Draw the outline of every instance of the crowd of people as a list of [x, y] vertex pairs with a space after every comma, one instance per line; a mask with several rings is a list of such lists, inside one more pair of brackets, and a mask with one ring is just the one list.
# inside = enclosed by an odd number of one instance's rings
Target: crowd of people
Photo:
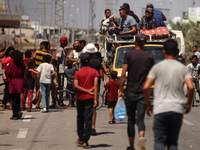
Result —
[[[119, 25], [114, 17], [111, 18], [107, 24], [104, 24], [104, 21], [110, 17], [111, 17], [112, 14], [110, 9], [106, 9], [105, 12], [105, 18], [101, 21], [100, 32], [100, 33], [105, 35], [108, 32], [109, 35], [134, 35], [140, 32], [140, 30], [146, 30], [155, 29], [158, 27], [166, 27], [166, 25], [164, 21], [168, 20], [167, 19], [161, 11], [157, 9], [155, 9], [152, 3], [149, 3], [146, 5], [145, 14], [141, 19], [141, 21], [138, 17], [131, 9], [130, 11], [130, 6], [128, 3], [124, 3], [121, 7], [120, 5], [119, 14], [121, 18], [120, 24]], [[105, 27], [106, 29], [106, 30], [104, 29]]]
[[[52, 60], [52, 56], [49, 52], [50, 48], [50, 43], [46, 41], [40, 42], [40, 49], [35, 52], [32, 59], [32, 54], [30, 50], [25, 51], [25, 57], [19, 50], [15, 50], [12, 46], [6, 47], [0, 57], [4, 57], [2, 60], [2, 64], [5, 86], [5, 91], [3, 101], [3, 109], [7, 107], [6, 103], [10, 101], [11, 106], [13, 113], [10, 119], [16, 120], [21, 118], [25, 109], [30, 112], [34, 103], [37, 109], [41, 108], [41, 113], [47, 113], [50, 108], [55, 108], [56, 104], [63, 106], [63, 102], [58, 100], [57, 94], [57, 90], [61, 90], [65, 87], [69, 90], [74, 92], [72, 100], [69, 105], [72, 107], [77, 106], [77, 129], [78, 139], [75, 144], [84, 148], [89, 148], [89, 140], [91, 135], [96, 135], [96, 131], [95, 127], [97, 114], [95, 107], [97, 107], [99, 102], [98, 94], [105, 71], [102, 65], [102, 57], [99, 51], [99, 44], [87, 43], [83, 40], [75, 40], [73, 45], [74, 49], [68, 56], [66, 48], [68, 41], [67, 37], [61, 37], [59, 42], [60, 46], [56, 51], [56, 57]], [[143, 50], [146, 40], [146, 36], [139, 32], [135, 37], [135, 49], [124, 54], [122, 70], [120, 82], [116, 81], [117, 75], [116, 71], [111, 71], [111, 81], [106, 84], [102, 94], [103, 99], [107, 90], [107, 97], [110, 119], [108, 123], [113, 125], [116, 121], [114, 115], [114, 110], [118, 97], [124, 97], [128, 119], [127, 130], [130, 145], [126, 150], [135, 150], [134, 146], [135, 136], [135, 123], [138, 127], [139, 137], [139, 150], [146, 150], [145, 141], [145, 122], [144, 124], [145, 111], [149, 117], [153, 112], [154, 118], [154, 123], [153, 127], [154, 135], [154, 150], [164, 150], [166, 146], [171, 150], [177, 150], [178, 138], [182, 124], [183, 114], [190, 112], [192, 99], [194, 90], [191, 74], [187, 68], [176, 60], [179, 51], [177, 42], [171, 39], [164, 42], [163, 52], [165, 59], [158, 64], [154, 64], [153, 56], [149, 53]], [[136, 34], [139, 29], [148, 30], [164, 25], [165, 16], [153, 7], [153, 4], [148, 3], [146, 7], [145, 14], [140, 21], [135, 13], [130, 10], [130, 6], [125, 2], [120, 8], [119, 12], [122, 19], [119, 27], [114, 17], [112, 25], [108, 29], [109, 34], [123, 35]], [[193, 68], [198, 65], [199, 57], [197, 54], [192, 57], [192, 63], [188, 65], [189, 69]], [[154, 108], [150, 102], [150, 88], [153, 83], [155, 85], [154, 92]], [[183, 90], [184, 82], [187, 85], [188, 93], [186, 98]], [[111, 11], [106, 8], [105, 13], [106, 18], [109, 18]], [[127, 82], [126, 94], [123, 89], [126, 78]], [[36, 86], [36, 95], [34, 100], [34, 89]], [[52, 103], [50, 106], [50, 92], [52, 97]], [[67, 79], [67, 85], [64, 84], [65, 76]], [[27, 108], [25, 105], [27, 96], [28, 98]], [[194, 53], [196, 47], [194, 45]], [[59, 97], [64, 96], [60, 94]], [[194, 70], [199, 72], [200, 70]]]

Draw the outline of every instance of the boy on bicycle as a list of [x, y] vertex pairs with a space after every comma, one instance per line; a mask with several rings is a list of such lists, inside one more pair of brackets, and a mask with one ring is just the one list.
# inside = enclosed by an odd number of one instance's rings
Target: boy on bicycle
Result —
[[195, 88], [197, 91], [199, 95], [200, 98], [199, 80], [200, 70], [200, 65], [198, 62], [197, 64], [198, 57], [197, 59], [197, 55], [193, 55], [191, 61], [193, 62], [189, 64], [188, 65], [187, 67], [191, 73], [192, 77], [195, 87]]

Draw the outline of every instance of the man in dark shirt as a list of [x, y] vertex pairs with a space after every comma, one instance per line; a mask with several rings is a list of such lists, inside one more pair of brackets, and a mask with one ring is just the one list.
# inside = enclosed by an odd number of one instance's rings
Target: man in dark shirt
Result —
[[154, 16], [153, 9], [151, 8], [147, 8], [145, 11], [145, 15], [142, 17], [140, 22], [138, 26], [138, 30], [142, 29], [145, 30], [155, 29], [156, 27], [156, 21], [154, 17], [152, 16]]
[[[154, 64], [154, 60], [151, 54], [143, 50], [144, 45], [146, 42], [146, 37], [144, 34], [140, 33], [136, 35], [135, 47], [136, 48], [131, 51], [127, 52], [124, 56], [122, 72], [120, 80], [119, 93], [119, 97], [124, 97], [123, 88], [126, 78], [126, 72], [128, 71], [126, 95], [125, 103], [126, 105], [128, 120], [128, 134], [130, 146], [126, 149], [133, 150], [134, 150], [134, 145], [135, 129], [134, 127], [136, 122], [137, 122], [139, 133], [139, 150], [141, 150], [145, 149], [145, 141], [144, 137], [145, 133], [145, 128], [144, 119], [146, 106], [144, 97], [143, 92], [143, 85], [147, 76], [149, 71], [153, 65]], [[137, 113], [136, 115], [136, 111], [137, 109]]]
[[130, 7], [128, 3], [124, 3], [121, 7], [120, 5], [120, 8], [125, 8], [127, 12], [127, 14], [131, 16], [135, 19], [138, 24], [140, 20], [139, 19], [137, 15], [135, 14], [134, 13], [131, 9], [130, 11]]
[[158, 27], [162, 26], [160, 27], [166, 27], [166, 25], [164, 21], [168, 20], [167, 19], [163, 13], [161, 13], [163, 12], [157, 9], [154, 9], [154, 7], [152, 3], [148, 3], [146, 6], [146, 10], [148, 8], [152, 8], [153, 9], [154, 17], [156, 21], [156, 26]]

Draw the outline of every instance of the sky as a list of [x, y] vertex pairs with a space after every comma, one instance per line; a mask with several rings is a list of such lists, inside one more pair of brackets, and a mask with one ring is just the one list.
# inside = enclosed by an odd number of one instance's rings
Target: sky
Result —
[[[141, 18], [143, 14], [142, 9], [143, 8], [145, 8], [147, 3], [153, 3], [154, 7], [157, 8], [168, 9], [170, 10], [168, 14], [166, 14], [168, 19], [169, 20], [175, 17], [175, 16], [182, 17], [182, 11], [187, 11], [188, 7], [192, 7], [192, 0], [92, 0], [95, 2], [94, 11], [95, 11], [94, 28], [97, 29], [99, 28], [99, 24], [102, 19], [103, 19], [104, 11], [106, 8], [110, 8], [112, 12], [116, 13], [115, 14], [115, 17], [119, 17], [119, 15], [118, 10], [123, 3], [129, 3], [130, 7], [139, 18]], [[29, 15], [31, 20], [31, 21], [35, 21], [36, 19], [37, 18], [42, 18], [42, 24], [49, 25], [53, 26], [55, 24], [53, 23], [54, 17], [54, 4], [51, 8], [51, 1], [55, 2], [55, 0], [9, 0], [10, 6], [11, 12], [14, 13], [14, 8], [20, 6], [20, 1], [22, 1], [22, 14], [25, 15]], [[89, 5], [89, 0], [64, 0], [64, 26], [67, 27], [67, 26], [72, 27], [73, 25], [73, 19], [75, 28], [83, 28], [87, 29], [88, 27]], [[44, 18], [44, 14], [45, 8], [44, 10], [44, 5], [40, 4], [43, 2], [46, 2], [46, 19]], [[195, 7], [200, 7], [200, 0], [194, 0], [195, 2]], [[37, 6], [37, 17], [36, 16], [36, 8]], [[5, 1], [4, 0], [0, 0], [0, 2]], [[8, 0], [5, 0], [6, 4]], [[108, 4], [109, 1], [111, 5]], [[37, 5], [36, 4], [38, 1]]]

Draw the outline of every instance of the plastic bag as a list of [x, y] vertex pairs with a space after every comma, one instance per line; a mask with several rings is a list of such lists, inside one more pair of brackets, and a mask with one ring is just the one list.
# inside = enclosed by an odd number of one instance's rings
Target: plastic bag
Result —
[[117, 121], [125, 121], [126, 117], [126, 107], [124, 101], [125, 100], [121, 97], [119, 97], [116, 105], [114, 111], [114, 116]]

